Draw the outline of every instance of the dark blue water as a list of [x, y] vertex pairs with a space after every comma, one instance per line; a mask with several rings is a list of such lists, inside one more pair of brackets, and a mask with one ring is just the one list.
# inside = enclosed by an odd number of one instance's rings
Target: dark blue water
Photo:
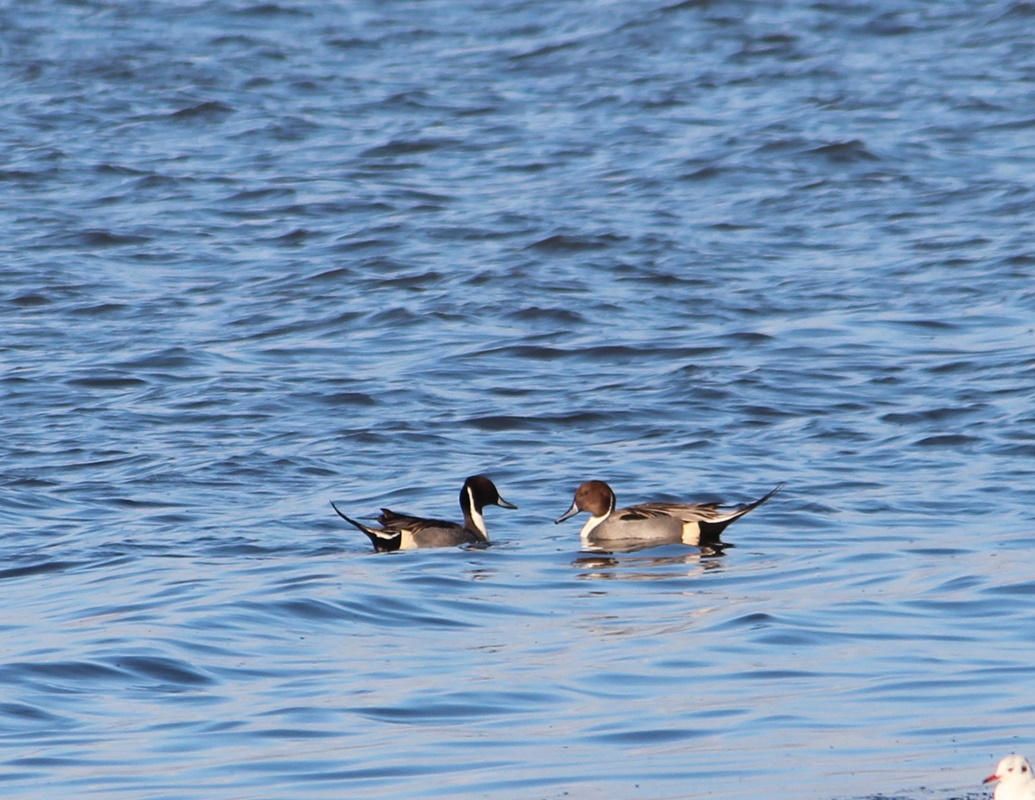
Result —
[[[1008, 751], [1035, 754], [1035, 510], [1035, 6], [1030, 3], [510, 2], [39, 2], [0, 8], [0, 427], [0, 778], [5, 796], [128, 798], [769, 798], [982, 798], [981, 780]], [[671, 547], [612, 557], [579, 553], [578, 522], [553, 525], [581, 480], [608, 479], [624, 503], [650, 499], [748, 501], [784, 481], [782, 493], [728, 530], [723, 554]], [[384, 506], [454, 519], [464, 476], [488, 473], [519, 511], [487, 510], [494, 547], [378, 555], [328, 505], [365, 518]]]

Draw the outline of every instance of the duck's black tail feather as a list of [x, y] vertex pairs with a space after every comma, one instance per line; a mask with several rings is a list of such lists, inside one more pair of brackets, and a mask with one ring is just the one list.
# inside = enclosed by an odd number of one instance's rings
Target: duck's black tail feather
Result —
[[369, 538], [375, 549], [380, 552], [391, 552], [399, 549], [401, 541], [401, 532], [377, 529], [359, 523], [346, 515], [331, 501], [332, 507], [339, 516], [362, 532]]
[[719, 538], [722, 532], [732, 523], [764, 503], [776, 494], [784, 484], [781, 483], [763, 497], [737, 509], [721, 519], [710, 521], [703, 521], [699, 522], [700, 532], [700, 545], [712, 545], [719, 544]]

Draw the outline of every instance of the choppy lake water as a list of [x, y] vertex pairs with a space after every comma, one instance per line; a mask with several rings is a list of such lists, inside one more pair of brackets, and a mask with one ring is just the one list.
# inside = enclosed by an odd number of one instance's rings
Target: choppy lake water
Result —
[[[792, 800], [987, 797], [979, 782], [1007, 751], [1035, 754], [1035, 147], [1035, 6], [1027, 2], [428, 2], [42, 1], [0, 7], [3, 90], [0, 178], [0, 465], [0, 780], [9, 798], [697, 798]], [[749, 501], [783, 481], [781, 494], [727, 530], [723, 554], [675, 546], [619, 556], [579, 553], [579, 521], [553, 526], [579, 481], [606, 478], [624, 503], [653, 499]], [[464, 476], [488, 473], [518, 510], [487, 509], [492, 548], [377, 554], [328, 505], [366, 518], [383, 506], [454, 519]]]

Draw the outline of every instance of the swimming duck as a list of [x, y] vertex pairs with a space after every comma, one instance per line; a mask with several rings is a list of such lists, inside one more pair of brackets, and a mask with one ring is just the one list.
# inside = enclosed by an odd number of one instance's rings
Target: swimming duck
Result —
[[448, 521], [429, 519], [398, 513], [386, 508], [381, 508], [381, 513], [376, 519], [381, 528], [364, 525], [352, 519], [339, 510], [334, 502], [330, 502], [337, 514], [367, 535], [377, 551], [391, 551], [427, 547], [445, 547], [471, 543], [487, 543], [489, 539], [482, 512], [485, 506], [492, 504], [511, 509], [518, 508], [502, 498], [493, 482], [486, 476], [479, 475], [466, 478], [460, 493], [459, 500], [464, 520], [463, 525]]
[[1015, 754], [1011, 754], [1001, 759], [996, 768], [995, 772], [982, 782], [987, 783], [999, 781], [994, 792], [994, 800], [1035, 800], [1035, 778], [1032, 773], [1032, 767], [1025, 757]]
[[580, 485], [576, 491], [571, 507], [554, 522], [559, 523], [583, 511], [591, 515], [581, 531], [582, 542], [598, 550], [613, 544], [627, 550], [630, 546], [645, 547], [674, 543], [681, 543], [693, 546], [706, 546], [718, 543], [720, 534], [731, 523], [768, 500], [778, 491], [779, 486], [757, 501], [731, 511], [722, 511], [719, 503], [684, 504], [661, 502], [645, 503], [616, 510], [616, 496], [608, 483], [592, 479]]

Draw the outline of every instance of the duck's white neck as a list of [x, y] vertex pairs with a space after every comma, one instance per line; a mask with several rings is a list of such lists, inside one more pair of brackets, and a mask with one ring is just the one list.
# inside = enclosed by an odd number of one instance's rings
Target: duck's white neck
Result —
[[483, 515], [477, 508], [475, 504], [472, 489], [467, 486], [466, 493], [466, 512], [472, 526], [488, 540], [488, 536]]
[[591, 516], [587, 521], [581, 530], [580, 535], [582, 539], [588, 539], [593, 530], [610, 516], [610, 509], [607, 513], [597, 516]]

